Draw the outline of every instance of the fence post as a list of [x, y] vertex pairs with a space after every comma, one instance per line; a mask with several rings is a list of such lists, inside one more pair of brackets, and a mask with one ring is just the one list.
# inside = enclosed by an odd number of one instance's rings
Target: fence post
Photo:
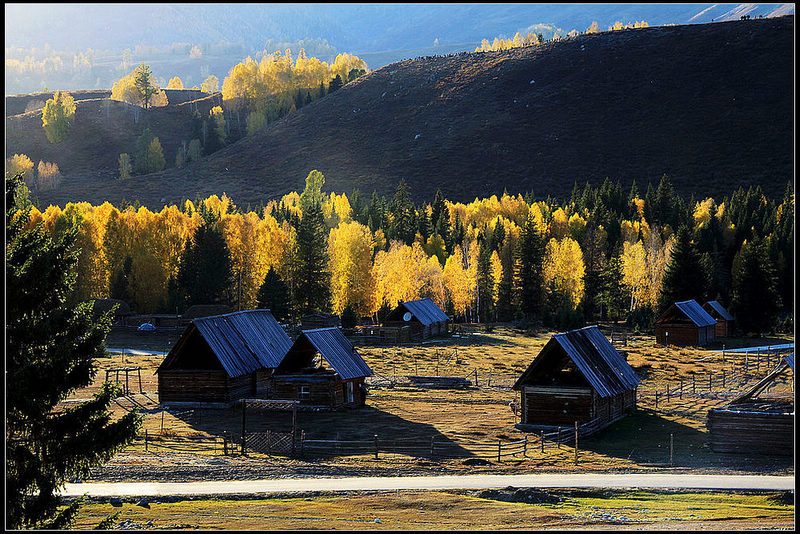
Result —
[[147, 453], [148, 449], [148, 432], [146, 428], [145, 430], [144, 442], [145, 444], [145, 450]]
[[430, 455], [432, 459], [434, 456], [435, 444], [434, 439], [435, 441], [435, 437], [432, 436], [431, 438], [430, 447]]
[[243, 398], [241, 402], [242, 408], [242, 437], [241, 452], [242, 456], [246, 456], [246, 404]]
[[556, 437], [557, 446], [560, 450], [561, 448], [561, 429], [560, 425], [557, 429], [557, 439]]
[[477, 368], [478, 367], [474, 368], [474, 377], [475, 375], [474, 382], [475, 386], [478, 387], [478, 373]]
[[489, 372], [489, 376], [487, 380], [487, 387], [491, 387], [490, 386], [492, 375], [492, 369], [490, 368]]
[[655, 408], [657, 411], [658, 407], [658, 391], [656, 388], [655, 393]]
[[223, 434], [223, 453], [226, 457], [228, 454], [227, 433], [227, 431], [226, 430]]
[[673, 467], [673, 435], [671, 432], [670, 437], [670, 467]]
[[338, 431], [336, 434], [336, 441], [334, 447], [335, 456], [339, 457], [340, 453], [340, 443], [339, 445], [340, 435]]
[[712, 390], [712, 375], [709, 371], [708, 377], [709, 387], [709, 392], [713, 391]]
[[722, 386], [723, 390], [725, 388], [726, 378], [726, 372], [724, 368], [722, 371]]
[[670, 400], [670, 389], [669, 382], [667, 382], [666, 389], [666, 399], [668, 403]]
[[695, 394], [695, 390], [696, 390], [695, 386], [696, 386], [695, 382], [696, 376], [695, 374], [692, 374], [692, 393]]
[[375, 455], [375, 458], [377, 461], [378, 457], [378, 437], [376, 433], [374, 436]]
[[497, 461], [500, 462], [501, 458], [501, 449], [502, 443], [499, 439], [498, 441], [498, 452]]
[[544, 453], [545, 451], [545, 436], [544, 431], [541, 431], [540, 433], [541, 447], [541, 452]]
[[304, 447], [305, 435], [305, 431], [303, 430], [301, 430], [301, 438], [300, 457], [303, 458], [304, 456]]
[[574, 441], [575, 461], [575, 465], [579, 464], [578, 463], [578, 423], [579, 422], [575, 421], [575, 436]]
[[528, 436], [526, 435], [524, 440], [523, 453], [523, 457], [527, 457], [527, 456]]
[[679, 387], [679, 398], [682, 399], [683, 387], [683, 380], [681, 377], [679, 380], [680, 389]]

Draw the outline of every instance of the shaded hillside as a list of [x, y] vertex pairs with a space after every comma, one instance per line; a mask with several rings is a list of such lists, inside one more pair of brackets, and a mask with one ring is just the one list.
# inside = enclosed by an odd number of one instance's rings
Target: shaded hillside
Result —
[[239, 204], [255, 203], [303, 188], [307, 172], [316, 168], [325, 174], [327, 191], [391, 193], [403, 178], [415, 198], [430, 200], [438, 187], [452, 200], [470, 200], [495, 193], [532, 191], [538, 197], [568, 195], [576, 181], [599, 184], [606, 176], [628, 187], [634, 179], [642, 189], [666, 173], [680, 193], [721, 197], [741, 185], [760, 184], [768, 194], [781, 195], [793, 171], [793, 17], [631, 30], [589, 35], [530, 48], [409, 60], [379, 69], [272, 125], [184, 169], [166, 171], [128, 181], [74, 180], [41, 200], [62, 203], [70, 200], [113, 201], [138, 198], [148, 205], [225, 191]]
[[[207, 112], [211, 106], [221, 104], [221, 94], [210, 95], [192, 90], [165, 90], [175, 104], [149, 110], [106, 98], [77, 99], [85, 97], [87, 92], [74, 92], [76, 100], [75, 120], [69, 137], [61, 143], [54, 145], [47, 140], [42, 124], [42, 109], [6, 117], [6, 156], [18, 153], [28, 155], [35, 164], [40, 160], [57, 163], [64, 178], [59, 192], [68, 195], [69, 200], [101, 199], [109, 183], [113, 183], [118, 175], [118, 158], [125, 151], [133, 156], [137, 137], [148, 127], [159, 139], [168, 165], [173, 165], [178, 147], [190, 141], [192, 136], [192, 112], [195, 108]], [[22, 96], [6, 97], [7, 108], [24, 106], [26, 99]], [[73, 189], [88, 185], [98, 188], [89, 198], [79, 193], [73, 196]], [[199, 95], [205, 98], [193, 100]]]

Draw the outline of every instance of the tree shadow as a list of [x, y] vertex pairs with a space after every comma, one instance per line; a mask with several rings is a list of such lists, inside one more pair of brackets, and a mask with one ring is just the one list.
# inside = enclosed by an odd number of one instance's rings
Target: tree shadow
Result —
[[768, 471], [793, 467], [792, 457], [768, 456], [757, 454], [747, 455], [723, 453], [717, 453], [711, 450], [708, 443], [708, 433], [665, 418], [652, 410], [638, 409], [628, 416], [597, 433], [582, 440], [578, 448], [599, 454], [633, 461], [641, 465], [670, 466], [670, 447], [672, 443], [672, 466], [677, 467], [706, 468], [738, 468], [759, 471]]
[[[431, 459], [431, 441], [435, 442], [433, 458], [473, 458], [475, 454], [438, 431], [433, 425], [411, 421], [370, 406], [364, 406], [357, 409], [337, 411], [315, 411], [297, 410], [296, 415], [296, 428], [299, 437], [302, 433], [306, 440], [328, 440], [366, 442], [373, 443], [377, 435], [380, 453], [398, 453], [417, 458]], [[194, 431], [219, 436], [242, 436], [242, 407], [236, 402], [231, 408], [196, 408], [189, 410], [169, 410], [172, 414], [183, 421]], [[247, 433], [288, 433], [292, 431], [293, 415], [291, 411], [262, 409], [248, 406], [245, 417]], [[337, 448], [341, 455], [349, 455], [356, 447], [343, 443]], [[310, 453], [303, 456], [310, 457], [316, 456]], [[324, 454], [319, 457], [332, 455]]]

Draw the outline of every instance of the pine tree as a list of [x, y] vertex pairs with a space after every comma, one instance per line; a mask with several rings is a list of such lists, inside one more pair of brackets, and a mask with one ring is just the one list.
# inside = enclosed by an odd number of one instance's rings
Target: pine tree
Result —
[[180, 262], [177, 280], [180, 289], [185, 292], [187, 306], [198, 304], [224, 304], [230, 302], [229, 293], [233, 279], [231, 254], [219, 226], [219, 217], [207, 210], [200, 203], [200, 213], [203, 220], [191, 239], [187, 240]]
[[492, 275], [490, 258], [491, 258], [492, 249], [490, 241], [484, 238], [479, 238], [480, 244], [480, 250], [478, 255], [477, 270], [477, 288], [478, 314], [481, 321], [485, 322], [489, 322], [494, 314], [494, 304], [493, 300], [494, 286], [495, 282]]
[[69, 479], [86, 477], [92, 468], [100, 465], [135, 438], [142, 418], [135, 410], [112, 422], [109, 407], [119, 390], [107, 382], [92, 399], [66, 409], [56, 409], [58, 403], [77, 390], [92, 383], [98, 371], [95, 360], [105, 354], [104, 341], [111, 324], [110, 312], [93, 323], [91, 305], [87, 303], [72, 307], [67, 302], [74, 285], [78, 251], [75, 247], [77, 232], [73, 229], [52, 235], [40, 226], [27, 230], [22, 228], [28, 213], [19, 213], [14, 202], [19, 179], [6, 180], [7, 230], [6, 255], [6, 385], [6, 527], [12, 529], [50, 528], [61, 529], [69, 527], [80, 505], [78, 500], [60, 512], [57, 491]]
[[258, 292], [258, 308], [263, 309], [269, 309], [274, 317], [280, 322], [284, 322], [290, 320], [290, 295], [288, 286], [280, 277], [273, 267], [270, 268]]
[[628, 301], [623, 283], [623, 274], [622, 263], [620, 256], [614, 255], [608, 261], [602, 271], [600, 277], [600, 284], [601, 288], [598, 298], [599, 303], [603, 306], [602, 314], [603, 320], [607, 317], [614, 320], [618, 320], [624, 317], [625, 313], [628, 308]]
[[296, 239], [297, 266], [294, 274], [294, 305], [300, 315], [328, 311], [331, 305], [330, 276], [328, 269], [329, 257], [327, 243], [328, 232], [324, 222], [324, 215], [322, 209], [323, 196], [321, 190], [325, 177], [317, 170], [310, 172], [306, 180], [306, 187], [300, 197], [302, 216], [297, 226]]
[[686, 226], [681, 226], [677, 234], [675, 244], [672, 249], [670, 259], [665, 270], [662, 283], [662, 288], [658, 303], [658, 316], [673, 303], [693, 299], [702, 304], [706, 300], [711, 283], [710, 274], [707, 262], [704, 261], [692, 242], [689, 230]]
[[328, 94], [332, 93], [339, 89], [343, 86], [343, 81], [340, 75], [338, 73], [329, 83], [328, 90]]
[[134, 70], [134, 86], [138, 91], [144, 108], [149, 108], [152, 96], [158, 92], [158, 87], [153, 83], [152, 76], [152, 72], [149, 66], [143, 63]]
[[110, 298], [122, 300], [130, 304], [131, 298], [129, 290], [129, 279], [132, 268], [132, 257], [128, 254], [125, 258], [122, 270], [117, 273], [110, 285]]
[[732, 276], [732, 293], [731, 310], [735, 315], [739, 328], [746, 332], [752, 332], [760, 334], [769, 330], [774, 324], [777, 312], [780, 306], [780, 298], [776, 286], [775, 270], [767, 252], [764, 242], [759, 238], [743, 244], [733, 263]]
[[525, 315], [531, 317], [539, 316], [542, 310], [544, 296], [542, 283], [543, 279], [543, 264], [545, 248], [544, 238], [539, 232], [533, 217], [529, 217], [520, 235], [515, 253], [514, 280], [514, 304]]

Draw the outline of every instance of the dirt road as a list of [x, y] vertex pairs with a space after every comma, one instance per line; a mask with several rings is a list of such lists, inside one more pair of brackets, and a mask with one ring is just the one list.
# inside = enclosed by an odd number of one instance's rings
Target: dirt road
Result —
[[75, 497], [86, 494], [96, 497], [126, 497], [252, 495], [293, 492], [324, 491], [328, 492], [345, 491], [426, 490], [461, 489], [483, 489], [508, 487], [561, 488], [630, 488], [756, 490], [794, 490], [794, 476], [712, 475], [664, 474], [636, 474], [548, 474], [526, 475], [477, 475], [455, 476], [319, 478], [281, 479], [238, 481], [110, 483], [89, 483], [67, 484], [61, 494], [66, 497]]

